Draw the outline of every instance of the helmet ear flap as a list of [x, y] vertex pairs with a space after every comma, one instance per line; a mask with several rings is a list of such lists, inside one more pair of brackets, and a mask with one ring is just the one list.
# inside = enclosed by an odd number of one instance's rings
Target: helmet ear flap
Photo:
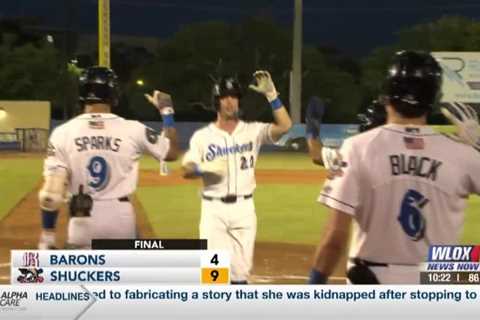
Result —
[[218, 111], [220, 106], [219, 99], [221, 94], [220, 91], [220, 86], [219, 82], [215, 82], [212, 88], [211, 101], [211, 103], [214, 109], [214, 111]]

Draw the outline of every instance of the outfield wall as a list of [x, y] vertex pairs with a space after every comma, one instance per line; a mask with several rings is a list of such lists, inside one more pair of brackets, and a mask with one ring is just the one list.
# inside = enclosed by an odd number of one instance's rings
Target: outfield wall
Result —
[[20, 128], [32, 128], [49, 129], [51, 125], [50, 122], [51, 112], [50, 101], [8, 101], [2, 100], [0, 103], [0, 107], [5, 111], [0, 119], [0, 132], [15, 132], [15, 129]]

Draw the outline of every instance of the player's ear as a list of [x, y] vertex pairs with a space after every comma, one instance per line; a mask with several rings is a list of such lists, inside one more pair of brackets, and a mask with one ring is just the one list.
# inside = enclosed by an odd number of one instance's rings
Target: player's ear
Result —
[[387, 117], [392, 115], [396, 113], [395, 109], [392, 107], [390, 103], [387, 103], [385, 106], [386, 114], [387, 112]]

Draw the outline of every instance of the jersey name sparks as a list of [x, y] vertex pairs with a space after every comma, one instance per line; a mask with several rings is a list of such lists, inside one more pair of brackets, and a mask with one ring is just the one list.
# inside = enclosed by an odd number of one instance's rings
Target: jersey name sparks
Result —
[[84, 136], [82, 137], [74, 138], [75, 144], [77, 147], [77, 152], [80, 152], [89, 150], [102, 150], [109, 151], [118, 152], [120, 148], [120, 143], [123, 141], [119, 138], [115, 138], [108, 136]]
[[253, 150], [253, 142], [248, 142], [250, 143], [240, 144], [242, 145], [236, 144], [234, 145], [229, 147], [225, 146], [220, 146], [215, 144], [211, 144], [207, 147], [208, 151], [205, 156], [205, 157], [207, 161], [211, 161], [218, 157], [224, 156], [230, 154], [234, 154], [238, 153], [241, 154], [245, 152], [249, 152]]
[[427, 158], [429, 157], [408, 156], [404, 154], [400, 154], [398, 155], [390, 155], [391, 173], [393, 175], [409, 175], [416, 176], [436, 181], [439, 169], [442, 164], [442, 162], [438, 160]]

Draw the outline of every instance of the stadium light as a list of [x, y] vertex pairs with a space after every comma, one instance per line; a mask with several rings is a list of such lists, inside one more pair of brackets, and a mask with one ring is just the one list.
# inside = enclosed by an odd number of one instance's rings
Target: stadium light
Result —
[[5, 118], [7, 114], [6, 110], [2, 107], [0, 107], [0, 119], [1, 119]]

